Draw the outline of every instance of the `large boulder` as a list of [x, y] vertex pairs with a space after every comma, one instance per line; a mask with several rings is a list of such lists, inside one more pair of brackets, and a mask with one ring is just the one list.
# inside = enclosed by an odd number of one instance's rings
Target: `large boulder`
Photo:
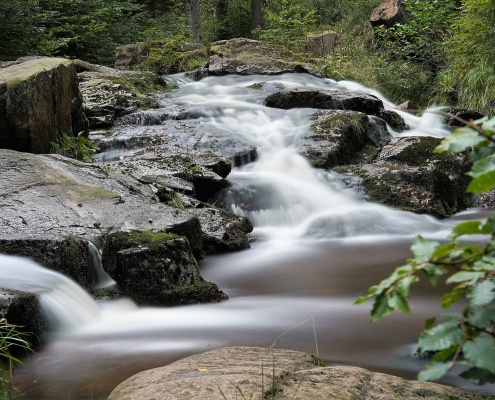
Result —
[[465, 192], [470, 180], [466, 173], [470, 168], [466, 164], [463, 156], [450, 154], [433, 154], [433, 149], [440, 143], [440, 139], [432, 137], [404, 137], [392, 139], [378, 154], [373, 162], [356, 167], [350, 167], [347, 171], [354, 173], [362, 178], [361, 185], [366, 199], [395, 208], [413, 212], [430, 214], [443, 218], [448, 217], [471, 206], [471, 196]]
[[406, 126], [402, 118], [396, 113], [392, 111], [384, 109], [383, 102], [375, 96], [363, 93], [332, 89], [328, 90], [300, 88], [282, 91], [273, 93], [267, 96], [264, 104], [269, 107], [285, 109], [300, 108], [330, 109], [333, 110], [349, 110], [358, 111], [369, 115], [373, 115], [383, 119], [395, 130], [405, 130]]
[[164, 91], [165, 82], [152, 72], [126, 71], [91, 64], [80, 60], [76, 60], [76, 65], [80, 82], [79, 86], [82, 94], [84, 111], [89, 121], [90, 128], [95, 129], [112, 127], [117, 118], [133, 113], [141, 109], [147, 109], [159, 106], [156, 93]]
[[312, 127], [311, 132], [300, 138], [298, 145], [299, 153], [307, 158], [313, 167], [326, 169], [356, 161], [359, 154], [368, 146], [374, 156], [378, 149], [388, 137], [384, 124], [376, 124], [366, 114], [354, 111], [332, 110], [320, 110], [315, 114], [316, 120]]
[[103, 254], [103, 263], [106, 267], [108, 272], [125, 292], [140, 305], [155, 306], [168, 306], [226, 300], [227, 296], [213, 283], [206, 281], [201, 277], [198, 266], [191, 252], [190, 246], [187, 239], [164, 233], [157, 233], [137, 231], [110, 234], [106, 239]]
[[389, 375], [369, 371], [362, 368], [347, 366], [338, 366], [326, 367], [314, 356], [301, 352], [268, 348], [230, 347], [214, 350], [182, 359], [166, 366], [141, 372], [129, 378], [116, 387], [109, 396], [107, 400], [170, 399], [179, 400], [196, 399], [211, 400], [240, 398], [239, 393], [250, 398], [270, 398], [301, 400], [338, 400], [359, 399], [374, 400], [385, 399], [408, 400], [427, 398], [431, 400], [495, 400], [495, 395], [481, 392], [473, 392], [434, 383], [412, 381]]
[[40, 344], [36, 336], [39, 336], [45, 326], [38, 303], [39, 296], [31, 293], [16, 290], [0, 288], [0, 318], [5, 318], [9, 324], [18, 326], [21, 331], [32, 334], [27, 338], [34, 347]]
[[[2, 172], [2, 186], [0, 190], [0, 253], [29, 256], [46, 266], [64, 273], [86, 288], [92, 284], [89, 278], [90, 260], [88, 242], [95, 242], [103, 251], [103, 266], [122, 287], [128, 287], [132, 297], [142, 304], [175, 304], [189, 302], [216, 301], [224, 297], [223, 293], [200, 277], [194, 257], [202, 257], [205, 253], [240, 249], [249, 247], [247, 233], [253, 228], [250, 224], [240, 221], [239, 217], [225, 212], [219, 213], [213, 225], [208, 225], [208, 212], [195, 210], [201, 208], [210, 209], [197, 200], [185, 196], [183, 203], [175, 204], [160, 197], [160, 189], [167, 189], [166, 181], [154, 180], [151, 165], [158, 169], [159, 165], [151, 163], [142, 168], [142, 175], [133, 176], [133, 168], [113, 164], [93, 165], [55, 155], [35, 155], [0, 149], [0, 168]], [[180, 301], [158, 291], [145, 291], [147, 295], [139, 294], [128, 283], [128, 275], [116, 272], [131, 265], [134, 273], [162, 283], [166, 281], [169, 286], [163, 285], [163, 292], [172, 290], [169, 285], [183, 286], [176, 291]], [[159, 278], [149, 272], [150, 265], [161, 269], [163, 259], [170, 259], [173, 266], [173, 276], [189, 276], [189, 281], [168, 279], [165, 273]], [[132, 245], [122, 240], [114, 241], [115, 235], [138, 232]], [[206, 164], [223, 171], [223, 163], [205, 159]], [[158, 247], [150, 247], [148, 239], [151, 235]], [[119, 263], [113, 262], [110, 254], [119, 254]], [[141, 289], [151, 285], [143, 277]], [[207, 238], [203, 248], [203, 237]], [[180, 247], [181, 252], [173, 250]]]
[[259, 41], [242, 38], [235, 38], [237, 39], [224, 40], [213, 43], [210, 48], [210, 55], [208, 67], [208, 71], [209, 75], [224, 75], [228, 74], [251, 75], [256, 74], [269, 75], [273, 75], [291, 72], [304, 72], [322, 77], [321, 73], [308, 65], [297, 61], [292, 53], [283, 46], [265, 44]]
[[36, 153], [48, 153], [51, 147], [50, 142], [56, 142], [58, 137], [63, 135], [76, 136], [82, 132], [86, 137], [88, 133], [88, 123], [83, 112], [81, 95], [79, 91], [76, 67], [72, 61], [59, 58], [36, 58], [4, 68], [0, 72], [0, 148]]
[[371, 24], [373, 27], [383, 25], [389, 27], [397, 23], [403, 23], [407, 21], [407, 15], [405, 5], [403, 0], [385, 0], [377, 7], [373, 10], [370, 19]]

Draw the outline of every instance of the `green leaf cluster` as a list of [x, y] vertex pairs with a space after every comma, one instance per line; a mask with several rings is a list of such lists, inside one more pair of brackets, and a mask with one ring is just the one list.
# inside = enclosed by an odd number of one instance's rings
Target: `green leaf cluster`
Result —
[[[411, 248], [414, 257], [407, 260], [405, 265], [398, 267], [392, 274], [377, 285], [371, 287], [368, 294], [357, 299], [355, 303], [360, 304], [374, 297], [374, 303], [371, 313], [371, 319], [375, 321], [395, 311], [410, 313], [408, 304], [411, 286], [425, 276], [434, 287], [443, 279], [449, 289], [441, 298], [441, 308], [448, 309], [462, 299], [464, 306], [460, 313], [450, 312], [428, 320], [419, 337], [419, 346], [422, 352], [434, 353], [431, 363], [419, 373], [419, 380], [437, 380], [446, 374], [457, 364], [463, 365], [468, 368], [460, 375], [482, 384], [495, 382], [495, 217], [490, 217], [483, 221], [466, 221], [460, 223], [452, 229], [449, 242], [441, 243], [418, 236], [414, 239]], [[473, 164], [469, 174], [473, 179], [467, 190], [473, 193], [484, 193], [495, 188], [495, 165], [493, 161], [495, 150], [494, 146], [495, 118], [489, 119], [485, 118], [475, 122], [470, 121], [466, 127], [454, 130], [451, 135], [442, 140], [435, 152], [467, 153], [470, 160]], [[472, 238], [468, 243], [465, 238]]]
[[55, 153], [89, 163], [93, 162], [90, 156], [100, 150], [98, 147], [93, 144], [92, 140], [84, 136], [82, 132], [75, 136], [69, 136], [65, 134], [59, 138], [58, 142], [50, 142], [52, 149], [52, 153]]
[[448, 34], [450, 27], [457, 15], [455, 0], [404, 0], [408, 18], [406, 23], [398, 23], [391, 27], [378, 26], [375, 30], [384, 48], [392, 58], [403, 59], [426, 65], [430, 70], [437, 70], [446, 64], [446, 56], [443, 41]]
[[257, 35], [260, 40], [268, 43], [282, 45], [292, 50], [299, 51], [306, 42], [305, 34], [315, 29], [317, 21], [315, 10], [307, 7], [305, 3], [300, 0], [294, 1], [284, 0], [280, 0], [277, 7], [269, 8], [265, 9], [265, 24], [263, 29], [258, 31]]

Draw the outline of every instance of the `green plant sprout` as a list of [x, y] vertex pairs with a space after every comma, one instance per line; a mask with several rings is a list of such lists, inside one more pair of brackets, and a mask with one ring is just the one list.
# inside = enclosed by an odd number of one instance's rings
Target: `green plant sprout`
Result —
[[94, 145], [91, 139], [85, 137], [81, 131], [77, 136], [78, 137], [70, 136], [65, 134], [60, 137], [57, 142], [49, 142], [52, 147], [52, 152], [61, 155], [89, 163], [93, 162], [90, 156], [100, 150], [97, 146]]
[[13, 348], [24, 349], [28, 351], [32, 351], [31, 343], [26, 339], [30, 334], [23, 333], [19, 330], [21, 327], [8, 323], [7, 319], [1, 317], [0, 322], [0, 400], [8, 400], [12, 399], [12, 391], [16, 390], [13, 384], [13, 370], [16, 365], [21, 366], [25, 365], [19, 359], [12, 355], [11, 349]]
[[[434, 287], [443, 279], [451, 289], [441, 297], [441, 307], [446, 309], [457, 303], [461, 298], [466, 300], [466, 304], [460, 313], [454, 312], [445, 313], [427, 320], [419, 338], [420, 351], [434, 354], [432, 360], [418, 375], [419, 380], [435, 381], [447, 374], [456, 364], [468, 367], [460, 374], [464, 378], [473, 380], [480, 384], [495, 382], [495, 235], [495, 215], [484, 221], [468, 221], [460, 223], [453, 228], [448, 242], [441, 243], [418, 236], [414, 239], [411, 248], [414, 257], [407, 260], [405, 265], [398, 267], [388, 278], [369, 288], [369, 293], [357, 299], [354, 304], [361, 304], [374, 297], [374, 302], [371, 312], [371, 320], [375, 321], [397, 310], [406, 314], [410, 313], [408, 302], [411, 285], [419, 281], [421, 276], [425, 276]], [[477, 121], [467, 121], [458, 119], [467, 126], [455, 130], [438, 145], [434, 152], [465, 153], [472, 166], [468, 174], [473, 178], [467, 189], [468, 192], [477, 194], [489, 192], [495, 187], [495, 166], [493, 159], [495, 152], [495, 118], [484, 118]], [[483, 240], [467, 244], [460, 239], [473, 238], [473, 235], [483, 235]]]

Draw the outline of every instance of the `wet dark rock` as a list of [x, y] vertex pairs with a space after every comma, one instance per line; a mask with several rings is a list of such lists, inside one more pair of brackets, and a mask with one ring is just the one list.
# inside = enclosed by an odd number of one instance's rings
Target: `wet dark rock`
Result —
[[466, 173], [469, 169], [462, 155], [444, 154], [433, 154], [433, 149], [440, 143], [440, 139], [431, 137], [405, 137], [392, 139], [389, 144], [384, 147], [372, 163], [348, 169], [361, 177], [365, 196], [368, 200], [403, 210], [431, 214], [443, 218], [448, 217], [471, 206], [471, 197], [465, 192], [470, 180]]
[[249, 219], [228, 212], [223, 209], [210, 206], [201, 206], [193, 209], [189, 209], [190, 212], [197, 216], [201, 224], [203, 250], [208, 254], [235, 251], [246, 249], [250, 247], [247, 235], [254, 229]]
[[341, 90], [322, 90], [314, 89], [300, 88], [291, 90], [277, 92], [267, 96], [264, 104], [268, 107], [280, 108], [284, 109], [301, 108], [331, 109], [336, 110], [350, 110], [362, 112], [366, 114], [377, 115], [383, 110], [383, 105], [382, 101], [372, 95], [361, 93], [349, 92]]
[[397, 113], [391, 110], [381, 110], [378, 114], [374, 114], [378, 117], [382, 119], [394, 130], [400, 132], [409, 129], [408, 125], [407, 125], [402, 117]]
[[482, 113], [476, 110], [468, 109], [458, 109], [450, 108], [443, 111], [451, 115], [450, 117], [446, 117], [446, 123], [451, 126], [456, 127], [462, 127], [466, 124], [458, 120], [455, 118], [459, 118], [467, 122], [475, 121], [484, 117]]
[[378, 151], [378, 146], [382, 137], [387, 137], [385, 126], [370, 122], [369, 117], [363, 113], [352, 111], [342, 111], [320, 110], [315, 115], [317, 120], [312, 126], [312, 132], [302, 137], [299, 143], [299, 153], [306, 157], [314, 168], [330, 168], [356, 161], [361, 157], [370, 158], [366, 153], [370, 153], [372, 158]]
[[220, 131], [214, 131], [203, 125], [200, 120], [188, 120], [182, 121], [168, 120], [157, 126], [147, 126], [125, 127], [117, 126], [108, 131], [93, 131], [90, 136], [96, 146], [102, 151], [93, 158], [97, 161], [113, 161], [139, 155], [145, 155], [151, 157], [162, 157], [177, 154], [186, 154], [197, 157], [204, 155], [213, 155], [223, 157], [233, 161], [234, 165], [239, 165], [255, 160], [257, 156], [257, 148], [255, 144], [239, 138], [235, 139]]
[[79, 91], [75, 64], [70, 60], [59, 58], [35, 58], [3, 68], [0, 78], [0, 148], [37, 153], [48, 153], [51, 148], [50, 142], [56, 142], [61, 135], [76, 136], [82, 132], [86, 137], [88, 133], [88, 123], [83, 111], [81, 95]]
[[41, 312], [39, 307], [38, 296], [31, 293], [24, 292], [10, 289], [0, 288], [0, 318], [6, 318], [9, 324], [17, 325], [22, 332], [30, 334], [27, 338], [30, 342], [32, 346], [39, 346], [39, 337], [45, 327], [45, 323], [42, 317]]
[[[26, 232], [22, 235], [11, 234], [5, 235], [0, 234], [0, 253], [28, 257], [45, 267], [56, 271], [62, 273], [78, 283], [87, 290], [90, 289], [92, 281], [91, 271], [89, 267], [89, 256], [88, 241], [72, 235], [50, 235], [50, 229], [44, 233], [42, 229], [36, 229], [36, 226], [32, 226], [32, 232]], [[26, 216], [22, 216], [23, 212], [19, 212], [18, 218], [24, 223], [31, 225], [31, 220]], [[6, 222], [3, 217], [1, 221]]]
[[127, 294], [140, 305], [155, 306], [168, 306], [226, 300], [227, 296], [214, 284], [206, 281], [201, 277], [198, 266], [193, 256], [188, 242], [183, 238], [163, 233], [141, 232], [131, 231], [111, 234], [106, 237], [103, 254], [103, 261], [112, 277]]
[[315, 89], [299, 88], [297, 89], [276, 92], [267, 96], [264, 104], [269, 107], [285, 109], [300, 108], [307, 108], [356, 111], [381, 118], [395, 130], [400, 131], [408, 128], [401, 116], [393, 111], [384, 109], [383, 102], [376, 97], [365, 93], [349, 92], [342, 90], [325, 90]]
[[[64, 273], [86, 288], [90, 285], [89, 271], [88, 240], [103, 248], [103, 269], [108, 270], [105, 260], [105, 251], [117, 252], [121, 250], [120, 261], [125, 264], [125, 255], [129, 253], [135, 271], [148, 266], [146, 262], [138, 264], [139, 257], [132, 251], [125, 253], [129, 246], [120, 248], [113, 242], [106, 240], [109, 236], [131, 232], [150, 232], [155, 238], [177, 236], [182, 247], [186, 246], [190, 254], [189, 258], [178, 252], [167, 256], [175, 264], [174, 272], [183, 267], [186, 272], [196, 264], [192, 257], [201, 257], [206, 253], [241, 249], [249, 246], [247, 234], [251, 229], [239, 222], [239, 230], [232, 230], [232, 237], [225, 233], [230, 222], [240, 218], [225, 212], [209, 223], [206, 215], [198, 215], [182, 207], [162, 202], [157, 193], [159, 189], [166, 188], [167, 180], [160, 181], [160, 177], [173, 167], [177, 169], [184, 166], [185, 156], [162, 160], [97, 165], [84, 163], [57, 155], [35, 155], [0, 149], [0, 168], [2, 172], [2, 186], [0, 190], [0, 252], [28, 256], [47, 267]], [[211, 284], [204, 283], [197, 275], [190, 275], [195, 278], [175, 293], [182, 298], [181, 302], [206, 301], [209, 294], [214, 302], [221, 297]], [[228, 164], [223, 158], [206, 157], [202, 160], [212, 168], [226, 169]], [[222, 180], [220, 176], [197, 163], [198, 167]], [[132, 248], [148, 245], [135, 240]], [[200, 289], [195, 289], [193, 283], [198, 283]], [[113, 243], [110, 251], [107, 243]], [[206, 241], [203, 248], [203, 237]]]
[[[224, 178], [230, 173], [231, 165], [230, 161], [224, 157], [209, 155], [192, 156], [185, 154], [168, 154], [160, 157], [132, 159], [123, 160], [117, 163], [107, 164], [101, 164], [104, 168], [124, 174], [128, 174], [143, 183], [153, 184], [156, 188], [165, 187], [190, 195], [192, 195], [202, 201], [208, 201], [211, 197], [225, 186]], [[225, 176], [223, 177], [213, 171], [217, 170]]]
[[250, 75], [256, 74], [269, 75], [275, 75], [289, 72], [308, 73], [320, 77], [323, 75], [314, 68], [306, 64], [296, 61], [293, 53], [282, 46], [265, 44], [259, 41], [241, 38], [224, 40], [213, 43], [210, 48], [210, 54], [208, 66], [208, 71], [209, 75], [225, 75], [229, 74]]

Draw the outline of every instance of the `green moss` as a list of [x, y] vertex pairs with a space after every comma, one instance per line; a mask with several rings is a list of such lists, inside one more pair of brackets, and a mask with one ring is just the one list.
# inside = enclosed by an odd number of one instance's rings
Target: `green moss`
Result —
[[362, 135], [366, 133], [366, 124], [365, 124], [367, 117], [363, 115], [355, 113], [339, 113], [326, 117], [318, 121], [316, 124], [312, 125], [312, 129], [319, 134], [322, 131], [346, 130], [350, 130], [354, 131], [357, 135]]
[[70, 60], [59, 58], [44, 58], [42, 59], [36, 59], [6, 68], [2, 70], [2, 79], [6, 82], [8, 87], [11, 89], [33, 76], [45, 71], [54, 69], [60, 65], [63, 65], [67, 67], [71, 64]]
[[132, 231], [128, 232], [119, 232], [112, 235], [112, 239], [117, 243], [120, 243], [116, 247], [123, 249], [128, 248], [137, 247], [141, 245], [145, 245], [152, 246], [161, 244], [162, 242], [178, 238], [178, 236], [176, 235], [164, 232], [140, 231]]
[[141, 97], [145, 94], [164, 90], [164, 87], [158, 81], [157, 77], [154, 75], [143, 73], [141, 74], [132, 75], [116, 76], [105, 76], [104, 78], [116, 84], [120, 84], [125, 90], [133, 94], [138, 97]]
[[205, 50], [201, 50], [183, 51], [183, 44], [182, 40], [172, 40], [168, 41], [155, 41], [147, 43], [147, 58], [136, 67], [164, 74], [170, 74], [190, 71], [195, 69], [207, 62], [207, 54]]
[[251, 85], [248, 87], [256, 90], [261, 90], [263, 88], [263, 84], [261, 83], [256, 83]]

